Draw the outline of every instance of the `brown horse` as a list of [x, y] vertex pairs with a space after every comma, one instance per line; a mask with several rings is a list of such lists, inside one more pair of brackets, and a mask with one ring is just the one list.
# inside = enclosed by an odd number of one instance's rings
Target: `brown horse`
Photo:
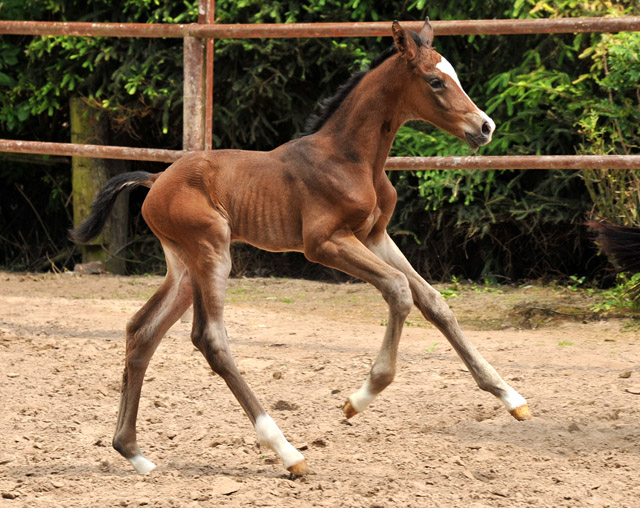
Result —
[[217, 150], [187, 154], [160, 174], [137, 172], [116, 176], [99, 193], [90, 216], [71, 236], [81, 243], [98, 234], [119, 191], [141, 184], [151, 188], [141, 210], [144, 218], [161, 243], [166, 256], [167, 277], [156, 293], [129, 321], [126, 332], [126, 359], [118, 421], [112, 445], [141, 473], [150, 471], [156, 466], [141, 453], [136, 441], [136, 419], [145, 369], [164, 334], [193, 302], [192, 341], [230, 388], [255, 427], [259, 442], [275, 451], [289, 471], [299, 476], [308, 470], [303, 455], [289, 443], [243, 379], [232, 358], [223, 319], [226, 282], [231, 269], [230, 242], [239, 241], [271, 251], [299, 251], [312, 261], [334, 268], [375, 285], [389, 305], [389, 318], [381, 348], [365, 382], [343, 405], [347, 419], [363, 411], [394, 378], [397, 352], [403, 324], [413, 304], [444, 334], [468, 368], [480, 388], [494, 394], [518, 420], [531, 418], [526, 400], [508, 385], [464, 336], [454, 316], [437, 291], [415, 271], [385, 231], [396, 204], [396, 194], [384, 171], [385, 161], [398, 128], [409, 119], [423, 119], [468, 142], [474, 148], [489, 142], [496, 125], [467, 97], [450, 63], [432, 48], [433, 31], [427, 19], [419, 35], [405, 30], [395, 21], [391, 27], [395, 44], [375, 61], [368, 71], [355, 74], [323, 108], [322, 114], [313, 122], [311, 133], [268, 152]]

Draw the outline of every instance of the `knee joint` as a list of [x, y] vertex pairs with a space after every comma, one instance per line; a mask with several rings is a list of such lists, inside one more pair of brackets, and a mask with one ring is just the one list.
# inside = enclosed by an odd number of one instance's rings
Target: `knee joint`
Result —
[[405, 317], [409, 314], [413, 305], [413, 299], [408, 281], [404, 275], [396, 280], [389, 294], [388, 303], [393, 310], [399, 314]]
[[442, 301], [440, 305], [435, 305], [431, 313], [431, 321], [437, 326], [441, 328], [449, 328], [453, 325], [457, 323], [456, 319], [453, 313], [446, 303]]
[[438, 292], [434, 291], [425, 298], [424, 298], [419, 301], [419, 307], [426, 319], [439, 328], [448, 328], [457, 323], [456, 319], [452, 311]]

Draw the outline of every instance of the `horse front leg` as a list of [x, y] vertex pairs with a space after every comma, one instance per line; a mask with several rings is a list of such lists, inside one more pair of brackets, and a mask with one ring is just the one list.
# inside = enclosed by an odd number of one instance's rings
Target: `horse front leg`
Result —
[[403, 307], [396, 304], [390, 304], [388, 321], [381, 347], [368, 376], [360, 389], [350, 395], [343, 407], [343, 412], [348, 419], [365, 410], [374, 399], [380, 393], [393, 381], [396, 372], [397, 352], [404, 322], [410, 308], [407, 306]]
[[393, 381], [396, 371], [397, 352], [404, 322], [413, 305], [410, 288], [405, 275], [376, 256], [352, 234], [344, 232], [338, 232], [326, 240], [306, 247], [305, 254], [309, 260], [337, 269], [374, 285], [381, 293], [389, 308], [389, 317], [381, 348], [367, 378], [358, 391], [350, 395], [343, 407], [344, 414], [348, 419], [365, 410], [374, 399], [380, 393]]
[[516, 420], [527, 420], [532, 417], [526, 401], [517, 391], [510, 386], [482, 356], [474, 346], [464, 335], [453, 313], [438, 291], [429, 285], [414, 269], [386, 232], [380, 240], [368, 242], [367, 246], [379, 257], [390, 265], [404, 273], [409, 282], [414, 302], [426, 319], [437, 327], [447, 339], [469, 370], [481, 390], [487, 391], [497, 397]]

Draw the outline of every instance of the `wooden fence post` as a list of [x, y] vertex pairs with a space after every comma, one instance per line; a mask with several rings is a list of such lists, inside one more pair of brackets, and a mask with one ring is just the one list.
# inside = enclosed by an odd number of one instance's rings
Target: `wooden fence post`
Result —
[[[101, 261], [109, 272], [121, 274], [125, 273], [126, 263], [122, 249], [126, 243], [128, 218], [128, 193], [121, 193], [102, 234], [93, 240], [82, 246], [82, 262]], [[91, 203], [101, 188], [111, 176], [126, 169], [128, 162], [73, 156], [72, 161], [72, 176], [74, 227], [78, 226], [89, 214]], [[99, 110], [89, 105], [82, 98], [71, 98], [70, 104], [71, 143], [107, 145], [108, 135], [108, 126], [106, 120]]]

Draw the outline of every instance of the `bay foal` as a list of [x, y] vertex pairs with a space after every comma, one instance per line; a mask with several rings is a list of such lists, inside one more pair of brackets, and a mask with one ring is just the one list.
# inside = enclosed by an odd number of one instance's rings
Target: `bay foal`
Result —
[[79, 243], [98, 235], [118, 193], [128, 187], [143, 185], [151, 188], [142, 207], [143, 218], [162, 244], [166, 257], [168, 275], [156, 293], [129, 321], [126, 332], [126, 359], [118, 420], [112, 445], [142, 474], [156, 468], [141, 452], [136, 441], [136, 419], [145, 369], [164, 334], [193, 303], [192, 341], [205, 357], [212, 369], [224, 379], [255, 427], [259, 442], [274, 450], [291, 473], [298, 475], [308, 471], [303, 455], [289, 443], [243, 379], [232, 358], [223, 319], [225, 288], [231, 265], [230, 242], [241, 241], [269, 251], [300, 251], [310, 260], [334, 268], [375, 285], [389, 305], [389, 317], [381, 348], [364, 384], [343, 405], [347, 419], [363, 411], [394, 378], [397, 351], [403, 324], [413, 304], [445, 335], [480, 387], [496, 396], [518, 420], [531, 418], [525, 399], [508, 385], [464, 336], [454, 316], [437, 291], [420, 277], [387, 234], [386, 228], [396, 203], [396, 194], [384, 171], [384, 163], [398, 128], [410, 119], [423, 119], [477, 147], [490, 141], [495, 125], [466, 95], [450, 63], [432, 48], [433, 32], [428, 20], [419, 34], [404, 30], [396, 21], [392, 25], [394, 45], [377, 59], [368, 71], [355, 74], [325, 106], [311, 127], [311, 133], [268, 152], [220, 150], [187, 154], [160, 174], [137, 172], [116, 176], [99, 193], [89, 218], [72, 235]]

